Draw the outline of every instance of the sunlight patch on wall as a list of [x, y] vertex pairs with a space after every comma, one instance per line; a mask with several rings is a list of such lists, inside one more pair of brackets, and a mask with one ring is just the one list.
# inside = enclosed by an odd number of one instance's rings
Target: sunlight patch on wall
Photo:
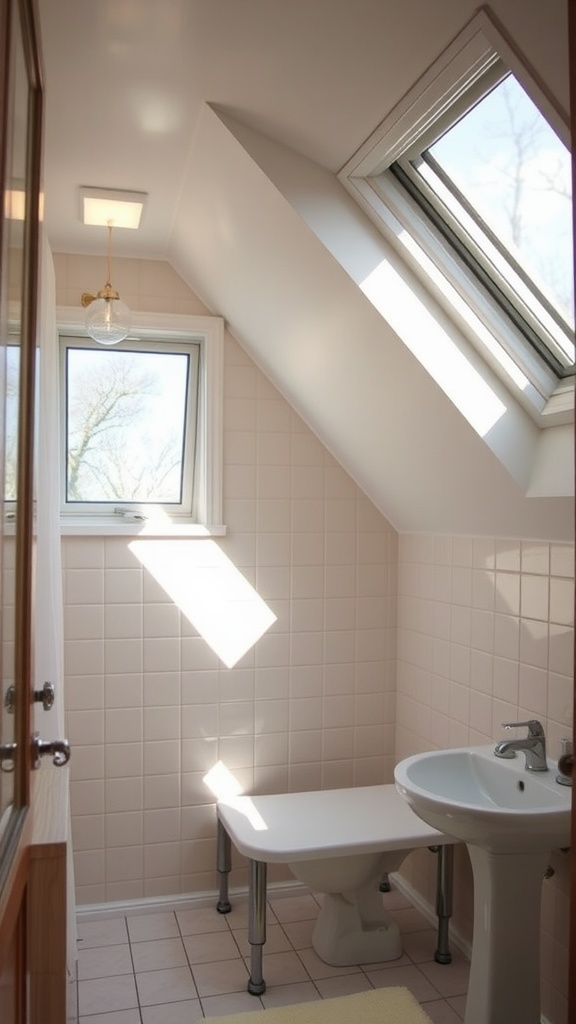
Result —
[[275, 615], [216, 543], [211, 540], [156, 540], [134, 540], [129, 546], [131, 551], [162, 587], [198, 632], [228, 668], [233, 667], [270, 627], [277, 620]]
[[386, 260], [382, 261], [361, 283], [362, 291], [481, 437], [485, 436], [506, 411], [506, 407], [478, 371], [474, 368], [409, 286]]
[[218, 761], [213, 766], [206, 774], [203, 778], [204, 783], [218, 800], [232, 800], [242, 794], [242, 788], [240, 783], [236, 777], [226, 765], [222, 761]]
[[251, 797], [242, 795], [240, 783], [233, 774], [222, 761], [218, 761], [203, 778], [203, 782], [211, 791], [218, 801], [222, 801], [238, 810], [240, 814], [247, 818], [252, 828], [258, 831], [268, 830], [268, 826], [260, 813], [256, 808]]

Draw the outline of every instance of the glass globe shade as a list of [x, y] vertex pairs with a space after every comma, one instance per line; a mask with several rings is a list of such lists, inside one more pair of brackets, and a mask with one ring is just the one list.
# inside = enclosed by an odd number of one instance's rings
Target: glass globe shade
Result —
[[91, 302], [88, 308], [86, 316], [86, 328], [89, 335], [97, 342], [104, 345], [114, 345], [126, 338], [130, 330], [131, 322], [131, 312], [124, 302], [117, 298], [100, 297]]

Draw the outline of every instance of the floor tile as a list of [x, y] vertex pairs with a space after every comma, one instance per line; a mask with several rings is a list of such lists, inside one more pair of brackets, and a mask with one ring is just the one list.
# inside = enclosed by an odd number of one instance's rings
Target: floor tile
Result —
[[437, 947], [437, 932], [432, 929], [426, 929], [421, 931], [416, 931], [403, 934], [402, 938], [404, 951], [410, 958], [413, 962], [418, 963], [433, 960], [435, 951]]
[[[233, 894], [231, 897], [231, 910], [226, 914], [220, 914], [215, 909], [211, 911], [215, 920], [227, 924], [231, 927], [248, 927], [249, 910], [247, 897], [242, 896], [235, 898]], [[270, 920], [271, 909], [268, 903], [268, 917]], [[217, 930], [209, 928], [208, 930]], [[274, 914], [272, 919], [275, 920]]]
[[125, 916], [115, 918], [107, 918], [99, 920], [86, 920], [80, 919], [77, 925], [78, 941], [79, 949], [126, 943], [128, 940], [128, 936]]
[[281, 985], [309, 981], [309, 976], [298, 954], [294, 951], [265, 954], [263, 960], [263, 973], [267, 986]]
[[442, 965], [433, 961], [419, 964], [420, 969], [444, 998], [457, 996], [465, 994], [468, 988], [470, 968], [469, 963], [462, 958], [454, 958], [450, 965]]
[[133, 973], [133, 965], [130, 947], [127, 943], [122, 945], [118, 945], [80, 949], [78, 953], [78, 979], [81, 981], [89, 979], [104, 978], [117, 975], [125, 975]]
[[126, 920], [131, 942], [145, 941], [154, 939], [176, 937], [180, 934], [174, 912], [157, 912], [146, 914], [128, 916]]
[[463, 1018], [453, 1009], [447, 1001], [443, 1000], [429, 1002], [423, 1002], [422, 1007], [434, 1024], [461, 1024]]
[[240, 992], [210, 996], [201, 999], [202, 1005], [206, 1018], [229, 1015], [230, 1014], [250, 1012], [263, 1007], [259, 997], [254, 997], [245, 990]]
[[173, 1002], [189, 1000], [197, 998], [197, 993], [190, 969], [186, 967], [179, 967], [152, 971], [136, 974], [136, 982], [141, 1006], [147, 1006]]
[[293, 947], [298, 950], [311, 947], [312, 945], [312, 936], [317, 918], [315, 918], [303, 921], [291, 922], [283, 922], [282, 927], [285, 933]]
[[180, 931], [182, 935], [202, 934], [211, 932], [224, 931], [228, 930], [228, 917], [231, 915], [223, 915], [218, 913], [214, 908], [205, 907], [196, 909], [189, 909], [182, 911], [176, 911], [176, 918]]
[[[291, 943], [283, 927], [278, 924], [267, 925], [266, 932], [266, 936], [265, 951], [266, 955], [277, 952], [292, 951], [294, 947]], [[250, 956], [251, 945], [248, 939], [248, 928], [241, 929], [233, 929], [233, 936], [242, 956], [246, 957]]]
[[369, 990], [373, 987], [364, 973], [335, 976], [330, 978], [317, 979], [315, 983], [323, 999], [353, 994]]
[[78, 985], [79, 1013], [80, 1017], [92, 1014], [133, 1008], [138, 1006], [138, 1002], [134, 977], [131, 973], [130, 975], [107, 978], [105, 984], [99, 979], [80, 981]]
[[194, 979], [201, 999], [207, 996], [222, 995], [234, 992], [245, 992], [248, 980], [248, 970], [243, 960], [239, 958], [235, 960], [230, 960], [213, 963], [195, 965], [192, 969]]
[[142, 1019], [142, 1024], [198, 1024], [204, 1020], [201, 1004], [199, 1000], [195, 999], [143, 1007], [141, 1011]]
[[394, 891], [383, 897], [385, 906], [401, 924], [403, 951], [401, 958], [383, 963], [336, 967], [323, 963], [312, 946], [312, 936], [322, 897], [305, 894], [277, 896], [267, 904], [267, 939], [263, 953], [263, 973], [267, 988], [260, 998], [246, 992], [252, 952], [248, 937], [248, 902], [246, 896], [238, 897], [231, 913], [223, 916], [210, 906], [191, 907], [173, 912], [160, 909], [143, 914], [79, 920], [79, 1024], [198, 1024], [208, 1018], [356, 993], [375, 987], [402, 985], [408, 987], [425, 1008], [433, 1024], [461, 1024], [464, 1014], [470, 963], [456, 950], [451, 965], [440, 965], [433, 959], [438, 933], [401, 894]]
[[278, 921], [282, 923], [289, 921], [298, 921], [317, 918], [319, 911], [319, 906], [315, 899], [310, 895], [302, 895], [300, 896], [282, 897], [270, 901], [270, 904]]
[[213, 961], [225, 961], [238, 958], [241, 953], [230, 931], [209, 933], [204, 935], [189, 935], [182, 938], [188, 959], [191, 965], [206, 963]]
[[132, 953], [134, 964], [134, 970], [136, 974], [157, 970], [176, 967], [187, 967], [188, 963], [182, 939], [178, 938], [168, 938], [149, 941], [136, 942], [132, 946]]
[[136, 1008], [116, 1011], [109, 1013], [99, 1013], [96, 1015], [83, 1016], [79, 1018], [79, 1024], [141, 1024], [140, 1011]]
[[362, 969], [372, 971], [391, 967], [410, 966], [414, 963], [409, 956], [403, 951], [400, 956], [393, 959], [368, 963], [363, 963], [359, 965]]
[[307, 1002], [321, 999], [318, 989], [314, 983], [310, 981], [306, 981], [301, 983], [268, 987], [265, 993], [260, 997], [265, 1007], [269, 1008], [277, 1006], [292, 1005], [303, 1002]]
[[393, 986], [403, 986], [409, 989], [418, 1001], [433, 1000], [440, 994], [416, 966], [395, 967], [391, 967], [378, 971], [366, 971], [367, 976], [372, 984], [377, 988]]
[[446, 1000], [449, 1004], [462, 1019], [464, 1019], [466, 1008], [466, 995], [460, 995], [462, 996], [450, 997]]
[[354, 973], [358, 973], [361, 968], [357, 965], [353, 965], [336, 967], [325, 963], [316, 953], [311, 947], [297, 952], [300, 958], [312, 980]]

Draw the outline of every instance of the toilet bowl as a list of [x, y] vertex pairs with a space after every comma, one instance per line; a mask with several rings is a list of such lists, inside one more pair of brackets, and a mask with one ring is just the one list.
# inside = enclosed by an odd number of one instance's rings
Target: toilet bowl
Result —
[[384, 874], [398, 869], [410, 850], [406, 849], [393, 851], [296, 861], [289, 864], [292, 873], [312, 891], [323, 894], [322, 906], [313, 932], [312, 943], [317, 954], [326, 963], [337, 966], [379, 962], [398, 958], [402, 952], [401, 938], [398, 926], [384, 910], [379, 884]]

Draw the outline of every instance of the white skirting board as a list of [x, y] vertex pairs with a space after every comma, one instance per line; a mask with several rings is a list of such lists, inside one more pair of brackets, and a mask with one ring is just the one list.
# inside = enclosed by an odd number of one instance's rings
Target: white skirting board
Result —
[[[210, 892], [144, 898], [136, 900], [101, 903], [77, 906], [76, 915], [78, 920], [85, 918], [96, 920], [121, 914], [147, 914], [158, 910], [179, 911], [199, 907], [214, 906], [215, 911], [219, 893], [215, 890]], [[308, 890], [296, 880], [268, 884], [268, 893], [277, 896], [299, 895]], [[248, 899], [248, 887], [230, 888], [230, 896], [239, 899]]]
[[[77, 906], [76, 911], [77, 919], [89, 918], [93, 920], [103, 919], [121, 914], [147, 914], [158, 910], [179, 911], [196, 907], [216, 906], [218, 895], [217, 890], [188, 895], [151, 897], [137, 900], [111, 902]], [[391, 882], [433, 926], [437, 927], [437, 917], [434, 907], [419, 894], [400, 874], [395, 872], [390, 875]], [[301, 883], [295, 880], [268, 884], [267, 890], [268, 896], [280, 897], [305, 894], [310, 891]], [[470, 959], [471, 945], [450, 925], [450, 939], [466, 958]], [[248, 887], [237, 887], [230, 890], [231, 901], [248, 899]]]

